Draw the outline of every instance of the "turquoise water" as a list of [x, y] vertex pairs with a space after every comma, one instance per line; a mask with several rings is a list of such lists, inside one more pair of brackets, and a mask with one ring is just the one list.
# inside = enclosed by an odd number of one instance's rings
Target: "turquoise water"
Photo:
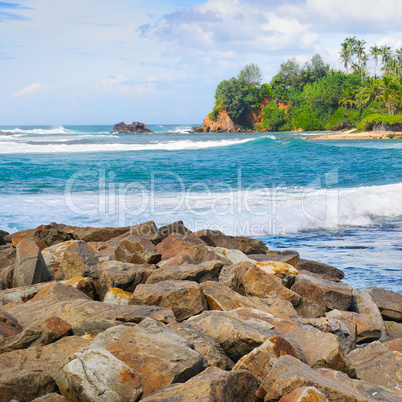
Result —
[[0, 135], [0, 229], [15, 231], [54, 221], [76, 225], [123, 226], [153, 219], [159, 226], [181, 218], [190, 229], [215, 228], [229, 234], [252, 236], [262, 239], [273, 249], [290, 248], [298, 250], [304, 258], [316, 259], [336, 266], [347, 272], [346, 281], [358, 288], [374, 284], [402, 293], [402, 140], [374, 141], [308, 141], [309, 134], [274, 133], [254, 134], [189, 134], [190, 125], [150, 125], [155, 134], [122, 135], [109, 133], [113, 126], [1, 127], [9, 135]]

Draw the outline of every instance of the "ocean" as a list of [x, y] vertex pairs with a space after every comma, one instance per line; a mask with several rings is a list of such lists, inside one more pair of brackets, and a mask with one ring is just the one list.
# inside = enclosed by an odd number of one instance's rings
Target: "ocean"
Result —
[[110, 134], [112, 126], [0, 126], [0, 130], [10, 134], [0, 136], [0, 229], [12, 232], [54, 222], [86, 226], [126, 226], [152, 220], [159, 226], [181, 219], [193, 231], [205, 228], [218, 229], [228, 234], [254, 237], [262, 240], [272, 249], [290, 248], [298, 251], [303, 258], [316, 260], [336, 266], [346, 273], [345, 281], [354, 287], [378, 286], [402, 293], [402, 140], [369, 141], [314, 141], [306, 140], [312, 133], [274, 133], [198, 134], [190, 133], [191, 125], [148, 125], [154, 134]]

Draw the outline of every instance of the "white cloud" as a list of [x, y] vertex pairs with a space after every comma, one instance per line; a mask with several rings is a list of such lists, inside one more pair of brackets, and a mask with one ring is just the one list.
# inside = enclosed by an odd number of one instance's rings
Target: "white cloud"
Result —
[[31, 85], [21, 89], [14, 93], [13, 97], [19, 97], [24, 96], [31, 95], [39, 91], [41, 91], [49, 88], [49, 87], [38, 82]]
[[129, 96], [134, 95], [154, 95], [158, 92], [156, 86], [156, 77], [150, 77], [144, 82], [140, 84], [135, 84], [128, 81], [127, 78], [122, 75], [117, 75], [119, 76], [105, 78], [101, 80], [101, 86], [105, 92], [110, 93]]

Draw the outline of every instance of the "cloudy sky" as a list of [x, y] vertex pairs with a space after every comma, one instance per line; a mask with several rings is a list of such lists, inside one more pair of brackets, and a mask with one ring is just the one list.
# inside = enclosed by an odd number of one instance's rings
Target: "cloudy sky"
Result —
[[212, 107], [216, 85], [222, 80], [236, 75], [245, 64], [254, 63], [260, 65], [265, 81], [269, 82], [283, 61], [294, 56], [303, 63], [319, 52], [334, 68], [342, 68], [338, 58], [339, 46], [346, 36], [356, 36], [367, 41], [368, 46], [388, 44], [394, 48], [402, 46], [401, 20], [402, 14], [401, 0], [112, 0], [11, 0], [0, 3], [0, 125], [45, 124], [113, 124], [119, 121], [131, 122], [137, 120], [150, 124], [165, 123], [184, 123], [199, 124]]

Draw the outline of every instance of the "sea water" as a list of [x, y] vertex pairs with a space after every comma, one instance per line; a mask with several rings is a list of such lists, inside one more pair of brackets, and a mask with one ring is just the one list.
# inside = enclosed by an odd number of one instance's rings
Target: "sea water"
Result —
[[375, 285], [402, 293], [402, 140], [317, 141], [308, 139], [313, 133], [238, 133], [234, 134], [190, 133], [191, 125], [151, 125], [152, 134], [111, 134], [112, 126], [72, 126], [46, 127], [0, 126], [7, 135], [0, 135], [0, 229], [12, 232], [52, 222], [88, 226], [127, 226], [153, 219], [159, 226], [181, 219], [192, 231], [207, 228], [218, 229], [228, 234], [254, 237], [262, 240], [272, 249], [290, 248], [299, 251], [303, 258], [318, 260], [338, 267], [346, 273], [345, 281], [357, 288]]

